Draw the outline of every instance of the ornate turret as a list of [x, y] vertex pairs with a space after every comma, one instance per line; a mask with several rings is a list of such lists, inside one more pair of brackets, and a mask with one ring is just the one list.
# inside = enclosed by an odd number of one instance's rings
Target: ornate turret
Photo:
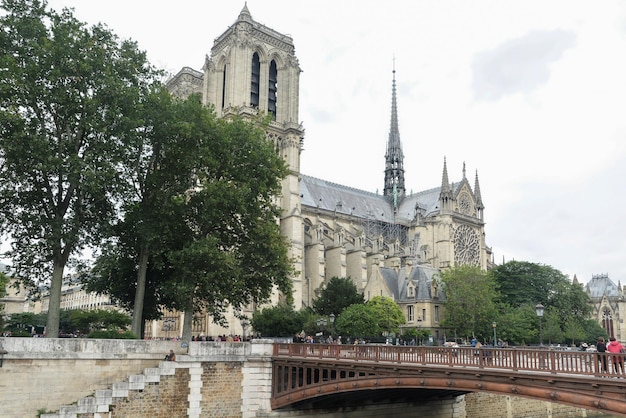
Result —
[[449, 181], [447, 169], [447, 164], [445, 156], [444, 159], [444, 163], [443, 168], [441, 189], [439, 198], [440, 202], [440, 210], [446, 210], [450, 209], [453, 199], [453, 193]]
[[484, 206], [482, 200], [477, 170], [476, 169], [475, 180], [474, 193], [476, 209], [478, 217], [482, 220], [484, 220], [483, 218], [483, 214]]
[[404, 158], [400, 138], [398, 120], [396, 92], [395, 65], [393, 71], [391, 122], [386, 154], [385, 156], [386, 162], [385, 174], [384, 191], [383, 195], [393, 199], [394, 206], [394, 210], [397, 210], [400, 200], [405, 197], [405, 182], [403, 164]]

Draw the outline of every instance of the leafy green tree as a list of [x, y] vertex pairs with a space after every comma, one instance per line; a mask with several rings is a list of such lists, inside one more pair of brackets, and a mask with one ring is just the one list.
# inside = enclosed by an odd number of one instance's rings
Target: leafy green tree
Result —
[[538, 324], [534, 306], [525, 305], [516, 309], [504, 307], [500, 307], [497, 323], [497, 333], [499, 338], [512, 345], [524, 345], [528, 342], [534, 341], [537, 337], [538, 333]]
[[471, 337], [475, 336], [481, 339], [489, 339], [492, 334], [492, 322], [498, 319], [497, 306], [498, 294], [495, 282], [490, 274], [474, 266], [463, 265], [444, 272], [442, 276], [446, 300], [442, 323], [444, 327], [455, 331], [456, 335]]
[[380, 296], [375, 296], [366, 303], [367, 307], [373, 311], [376, 317], [376, 325], [386, 333], [392, 333], [399, 334], [401, 325], [405, 323], [405, 318], [402, 311], [392, 298]]
[[260, 311], [255, 312], [251, 320], [251, 325], [255, 333], [268, 337], [292, 337], [299, 333], [305, 328], [305, 324], [310, 320], [311, 313], [305, 310], [299, 311], [295, 311], [292, 306], [284, 303], [279, 303], [278, 305], [266, 308]]
[[251, 303], [261, 304], [267, 301], [275, 287], [291, 299], [292, 264], [287, 255], [288, 243], [276, 221], [281, 210], [274, 202], [281, 189], [281, 180], [287, 173], [286, 165], [260, 128], [240, 118], [220, 119], [195, 96], [179, 101], [160, 96], [155, 104], [160, 109], [149, 123], [151, 135], [146, 138], [146, 149], [160, 156], [144, 157], [152, 163], [141, 163], [141, 172], [134, 173], [142, 198], [127, 205], [125, 217], [116, 229], [117, 234], [96, 264], [93, 287], [105, 292], [108, 287], [128, 307], [134, 308], [134, 319], [141, 303], [147, 303], [149, 310], [144, 307], [142, 316], [159, 317], [161, 309], [173, 309], [185, 312], [182, 338], [190, 338], [193, 314], [200, 311], [208, 313], [218, 323], [224, 323], [224, 313], [230, 305], [237, 313]]
[[377, 310], [373, 309], [373, 305], [359, 304], [354, 304], [346, 308], [336, 319], [334, 325], [338, 335], [355, 337], [359, 338], [364, 337], [375, 337], [382, 335], [386, 328], [380, 328], [380, 319]]
[[585, 333], [584, 342], [595, 344], [599, 336], [600, 337], [604, 337], [606, 342], [609, 336], [606, 331], [596, 320], [592, 319], [587, 319], [582, 322], [582, 325]]
[[121, 329], [124, 330], [131, 324], [131, 319], [128, 315], [118, 311], [110, 310], [74, 310], [70, 312], [70, 316], [76, 330], [83, 334], [87, 335], [94, 330], [112, 330], [116, 331]]
[[355, 285], [350, 278], [344, 278], [332, 277], [329, 281], [325, 289], [321, 291], [319, 296], [313, 303], [313, 307], [314, 311], [321, 315], [327, 315], [334, 314], [337, 316], [345, 309], [349, 306], [355, 304], [364, 304], [364, 296], [358, 291]]
[[585, 341], [586, 334], [583, 326], [580, 321], [576, 320], [572, 318], [567, 320], [564, 332], [564, 336], [568, 339], [571, 345], [575, 345], [579, 342]]
[[130, 144], [137, 134], [138, 116], [135, 112], [148, 85], [153, 82], [156, 73], [134, 42], [121, 41], [103, 25], [88, 27], [74, 18], [71, 10], [65, 9], [60, 13], [46, 9], [45, 0], [3, 0], [0, 11], [0, 115], [0, 202], [0, 226], [12, 240], [12, 246], [7, 255], [12, 261], [16, 277], [32, 281], [42, 277], [51, 277], [47, 337], [58, 337], [61, 287], [65, 266], [88, 246], [97, 245], [107, 224], [116, 214], [115, 198], [121, 194], [126, 183], [121, 179], [120, 168], [129, 157]]
[[46, 317], [44, 314], [24, 313], [15, 313], [10, 315], [10, 318], [5, 326], [5, 330], [11, 332], [11, 335], [16, 337], [21, 336], [29, 337], [34, 333], [38, 333], [42, 332], [46, 321]]
[[544, 312], [542, 332], [543, 330], [543, 343], [553, 344], [561, 343], [565, 342], [565, 338], [564, 333], [561, 327], [560, 319], [558, 313], [552, 309], [548, 309]]
[[224, 119], [216, 118], [211, 111], [199, 103], [189, 101], [187, 110], [189, 133], [201, 158], [201, 164], [196, 173], [196, 188], [178, 201], [178, 206], [174, 210], [180, 220], [177, 245], [167, 251], [166, 257], [172, 268], [169, 292], [178, 296], [173, 308], [185, 312], [183, 338], [191, 337], [191, 323], [194, 312], [206, 312], [218, 323], [225, 323], [224, 313], [230, 305], [236, 313], [240, 312], [251, 303], [260, 304], [268, 302], [274, 290], [280, 291], [288, 304], [292, 304], [292, 263], [288, 256], [289, 244], [277, 221], [282, 211], [274, 198], [281, 193], [281, 181], [287, 174], [287, 166], [261, 128], [240, 118]]
[[[7, 287], [9, 283], [9, 277], [5, 274], [2, 272], [0, 272], [0, 298], [4, 297], [7, 293]], [[4, 326], [4, 320], [2, 315], [0, 315], [0, 331]], [[0, 314], [4, 309], [4, 304], [0, 304]]]
[[581, 336], [580, 330], [591, 311], [591, 307], [588, 296], [580, 285], [571, 282], [566, 275], [549, 266], [527, 262], [511, 261], [496, 267], [491, 271], [501, 292], [503, 302], [514, 309], [524, 306], [534, 307], [538, 303], [543, 303], [546, 313], [543, 319], [545, 325], [544, 332], [544, 340], [556, 343], [565, 343], [567, 338], [576, 339]]
[[197, 151], [196, 138], [189, 137], [188, 111], [190, 106], [199, 106], [199, 97], [193, 96], [184, 101], [176, 100], [161, 86], [157, 86], [147, 96], [142, 105], [143, 124], [139, 130], [136, 152], [132, 160], [127, 163], [126, 177], [135, 191], [122, 204], [124, 216], [113, 228], [114, 233], [99, 257], [88, 287], [99, 292], [109, 292], [127, 308], [132, 308], [133, 316], [132, 331], [138, 335], [142, 335], [144, 320], [160, 318], [160, 306], [171, 305], [172, 298], [160, 291], [165, 278], [162, 273], [168, 271], [167, 261], [163, 259], [163, 253], [169, 249], [182, 227], [176, 208], [181, 197], [194, 187], [194, 175], [201, 166], [200, 155]]

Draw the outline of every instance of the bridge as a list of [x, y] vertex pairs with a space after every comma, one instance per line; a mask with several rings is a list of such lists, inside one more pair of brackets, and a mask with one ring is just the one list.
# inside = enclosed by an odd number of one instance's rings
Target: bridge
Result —
[[[415, 399], [426, 391], [451, 396], [480, 391], [550, 401], [626, 417], [626, 374], [613, 370], [613, 354], [594, 353], [543, 348], [493, 348], [410, 346], [372, 345], [294, 344], [275, 343], [273, 348], [271, 409], [295, 407], [304, 403], [322, 399], [331, 400], [340, 396], [344, 399], [360, 394], [366, 398], [378, 391], [386, 391]], [[626, 354], [617, 354], [617, 359], [623, 362]], [[606, 361], [607, 371], [601, 365]]]

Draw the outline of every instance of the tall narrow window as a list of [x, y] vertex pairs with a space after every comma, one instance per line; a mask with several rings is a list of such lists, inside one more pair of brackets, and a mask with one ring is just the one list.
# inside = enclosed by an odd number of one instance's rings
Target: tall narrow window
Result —
[[260, 62], [258, 54], [254, 52], [252, 59], [251, 81], [251, 85], [250, 106], [258, 109], [259, 103], [259, 94], [260, 84], [259, 86], [260, 78]]
[[226, 85], [226, 65], [224, 65], [223, 75], [222, 84], [222, 93], [221, 108], [224, 109], [225, 105]]
[[277, 91], [278, 87], [277, 76], [277, 67], [276, 63], [273, 59], [270, 64], [269, 73], [268, 101], [268, 112], [273, 115], [273, 119], [276, 120], [277, 100], [278, 93]]
[[437, 324], [440, 320], [439, 313], [439, 307], [440, 306], [436, 305], [434, 307], [434, 320]]
[[409, 322], [413, 322], [414, 320], [414, 306], [412, 305], [407, 305], [407, 321]]

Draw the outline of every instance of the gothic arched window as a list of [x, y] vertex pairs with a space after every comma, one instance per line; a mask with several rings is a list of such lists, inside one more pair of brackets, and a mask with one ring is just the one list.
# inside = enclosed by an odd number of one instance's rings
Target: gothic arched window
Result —
[[226, 80], [227, 68], [225, 64], [222, 78], [222, 93], [221, 108], [224, 109], [225, 105], [226, 85]]
[[269, 76], [268, 99], [268, 112], [272, 114], [274, 120], [276, 120], [277, 102], [278, 91], [277, 68], [276, 62], [273, 59], [270, 64], [269, 71]]
[[259, 86], [260, 78], [260, 62], [258, 53], [254, 52], [252, 59], [251, 84], [250, 106], [256, 108], [259, 106], [259, 94], [260, 84]]
[[613, 320], [612, 315], [609, 309], [604, 309], [602, 315], [602, 326], [607, 332], [610, 338], [614, 336], [613, 325]]

